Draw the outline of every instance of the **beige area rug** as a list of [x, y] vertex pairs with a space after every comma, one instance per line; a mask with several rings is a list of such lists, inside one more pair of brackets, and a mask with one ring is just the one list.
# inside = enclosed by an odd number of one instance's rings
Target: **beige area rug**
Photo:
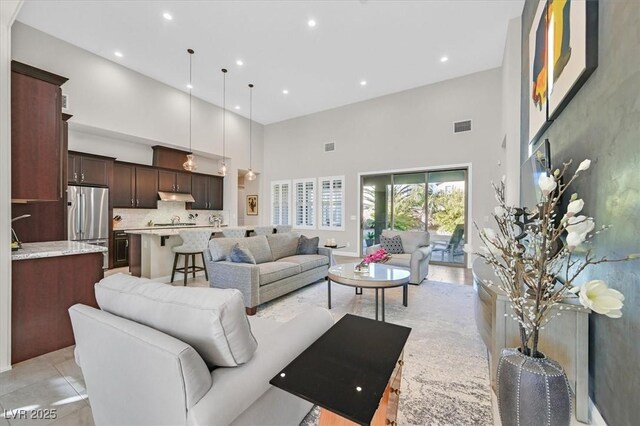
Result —
[[[473, 290], [472, 286], [431, 281], [426, 281], [419, 286], [409, 285], [409, 307], [402, 307], [402, 288], [388, 290], [386, 297], [386, 321], [412, 328], [405, 352], [398, 421], [400, 425], [493, 425], [488, 368], [485, 348], [476, 329], [473, 310]], [[257, 315], [281, 321], [286, 321], [305, 311], [310, 306], [327, 307], [327, 282], [319, 282], [259, 307]], [[337, 320], [347, 313], [373, 318], [375, 313], [374, 292], [365, 290], [363, 295], [354, 295], [354, 288], [332, 284], [333, 317]], [[317, 422], [318, 410], [312, 410], [302, 424], [314, 426]]]

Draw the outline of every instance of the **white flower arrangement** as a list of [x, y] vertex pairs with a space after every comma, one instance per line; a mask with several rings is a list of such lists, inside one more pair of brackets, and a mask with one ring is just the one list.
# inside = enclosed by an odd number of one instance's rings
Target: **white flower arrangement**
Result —
[[610, 288], [601, 280], [590, 281], [582, 286], [574, 285], [575, 280], [588, 266], [606, 262], [616, 262], [637, 259], [639, 255], [632, 255], [619, 259], [596, 258], [589, 248], [584, 256], [573, 256], [575, 250], [609, 226], [603, 226], [595, 232], [595, 222], [593, 218], [579, 214], [586, 204], [576, 194], [572, 195], [565, 214], [558, 221], [561, 198], [581, 173], [589, 169], [591, 163], [589, 159], [582, 161], [567, 183], [561, 183], [572, 162], [563, 163], [563, 169], [541, 175], [538, 182], [542, 195], [535, 211], [505, 205], [505, 180], [497, 186], [493, 185], [499, 205], [494, 210], [494, 217], [498, 226], [498, 233], [489, 227], [478, 231], [484, 246], [478, 255], [491, 265], [499, 279], [499, 283], [485, 282], [489, 285], [497, 285], [509, 298], [513, 311], [512, 317], [519, 322], [522, 354], [539, 358], [538, 343], [539, 333], [552, 318], [551, 308], [562, 300], [569, 293], [578, 294], [580, 303], [594, 312], [613, 318], [621, 318], [624, 296], [618, 291]]

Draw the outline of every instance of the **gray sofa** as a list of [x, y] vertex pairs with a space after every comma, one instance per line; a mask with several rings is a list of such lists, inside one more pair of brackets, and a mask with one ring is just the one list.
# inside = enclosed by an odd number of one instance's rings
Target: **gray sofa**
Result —
[[[294, 232], [264, 235], [245, 238], [215, 238], [210, 240], [209, 247], [205, 252], [205, 263], [208, 273], [210, 286], [216, 288], [231, 288], [240, 290], [244, 298], [247, 315], [256, 314], [257, 306], [322, 279], [326, 278], [330, 262], [330, 251], [322, 247], [318, 248], [318, 254], [306, 255], [296, 255], [299, 235]], [[236, 243], [250, 251], [256, 260], [256, 264], [236, 263], [226, 260], [231, 249]]]
[[[432, 250], [430, 246], [430, 236], [428, 232], [424, 231], [405, 231], [383, 230], [382, 235], [388, 237], [392, 237], [399, 235], [403, 245], [404, 253], [398, 254], [392, 254], [391, 259], [386, 263], [390, 265], [402, 267], [410, 270], [410, 284], [419, 284], [428, 276], [429, 268], [429, 262], [432, 254]], [[371, 254], [382, 247], [378, 244], [367, 248], [366, 254]]]
[[298, 425], [312, 407], [311, 403], [270, 385], [271, 379], [333, 325], [333, 317], [325, 309], [314, 307], [285, 323], [245, 315], [242, 298], [238, 291], [206, 288], [174, 287], [118, 273], [96, 284], [96, 297], [101, 310], [78, 304], [69, 309], [76, 345], [76, 361], [83, 372], [95, 425], [217, 425]]

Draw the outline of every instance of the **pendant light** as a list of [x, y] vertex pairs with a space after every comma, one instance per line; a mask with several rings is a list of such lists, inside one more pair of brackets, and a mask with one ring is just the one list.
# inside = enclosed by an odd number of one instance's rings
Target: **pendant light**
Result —
[[248, 86], [250, 90], [250, 109], [249, 126], [250, 136], [249, 140], [250, 144], [250, 161], [249, 170], [245, 176], [245, 179], [252, 181], [256, 179], [256, 175], [252, 169], [252, 92], [254, 85], [250, 83]]
[[187, 155], [187, 161], [183, 164], [183, 168], [188, 171], [194, 171], [198, 168], [192, 152], [192, 57], [194, 53], [194, 49], [187, 49], [189, 56], [189, 82], [188, 86], [189, 92], [189, 148], [190, 154]]
[[222, 68], [223, 78], [223, 117], [222, 130], [223, 136], [222, 134], [223, 156], [222, 161], [220, 165], [218, 173], [222, 176], [225, 176], [227, 171], [226, 160], [226, 77], [227, 69]]

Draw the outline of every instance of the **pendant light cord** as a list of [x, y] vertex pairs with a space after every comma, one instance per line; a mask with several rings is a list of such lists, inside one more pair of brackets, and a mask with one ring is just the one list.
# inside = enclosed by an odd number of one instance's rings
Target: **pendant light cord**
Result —
[[223, 133], [223, 163], [226, 163], [226, 76], [227, 70], [222, 68], [223, 76], [223, 123], [222, 127]]
[[192, 152], [192, 56], [194, 52], [192, 49], [188, 49], [189, 57], [189, 145], [190, 155]]
[[249, 84], [250, 92], [250, 170], [252, 170], [252, 91], [254, 86], [253, 84]]

